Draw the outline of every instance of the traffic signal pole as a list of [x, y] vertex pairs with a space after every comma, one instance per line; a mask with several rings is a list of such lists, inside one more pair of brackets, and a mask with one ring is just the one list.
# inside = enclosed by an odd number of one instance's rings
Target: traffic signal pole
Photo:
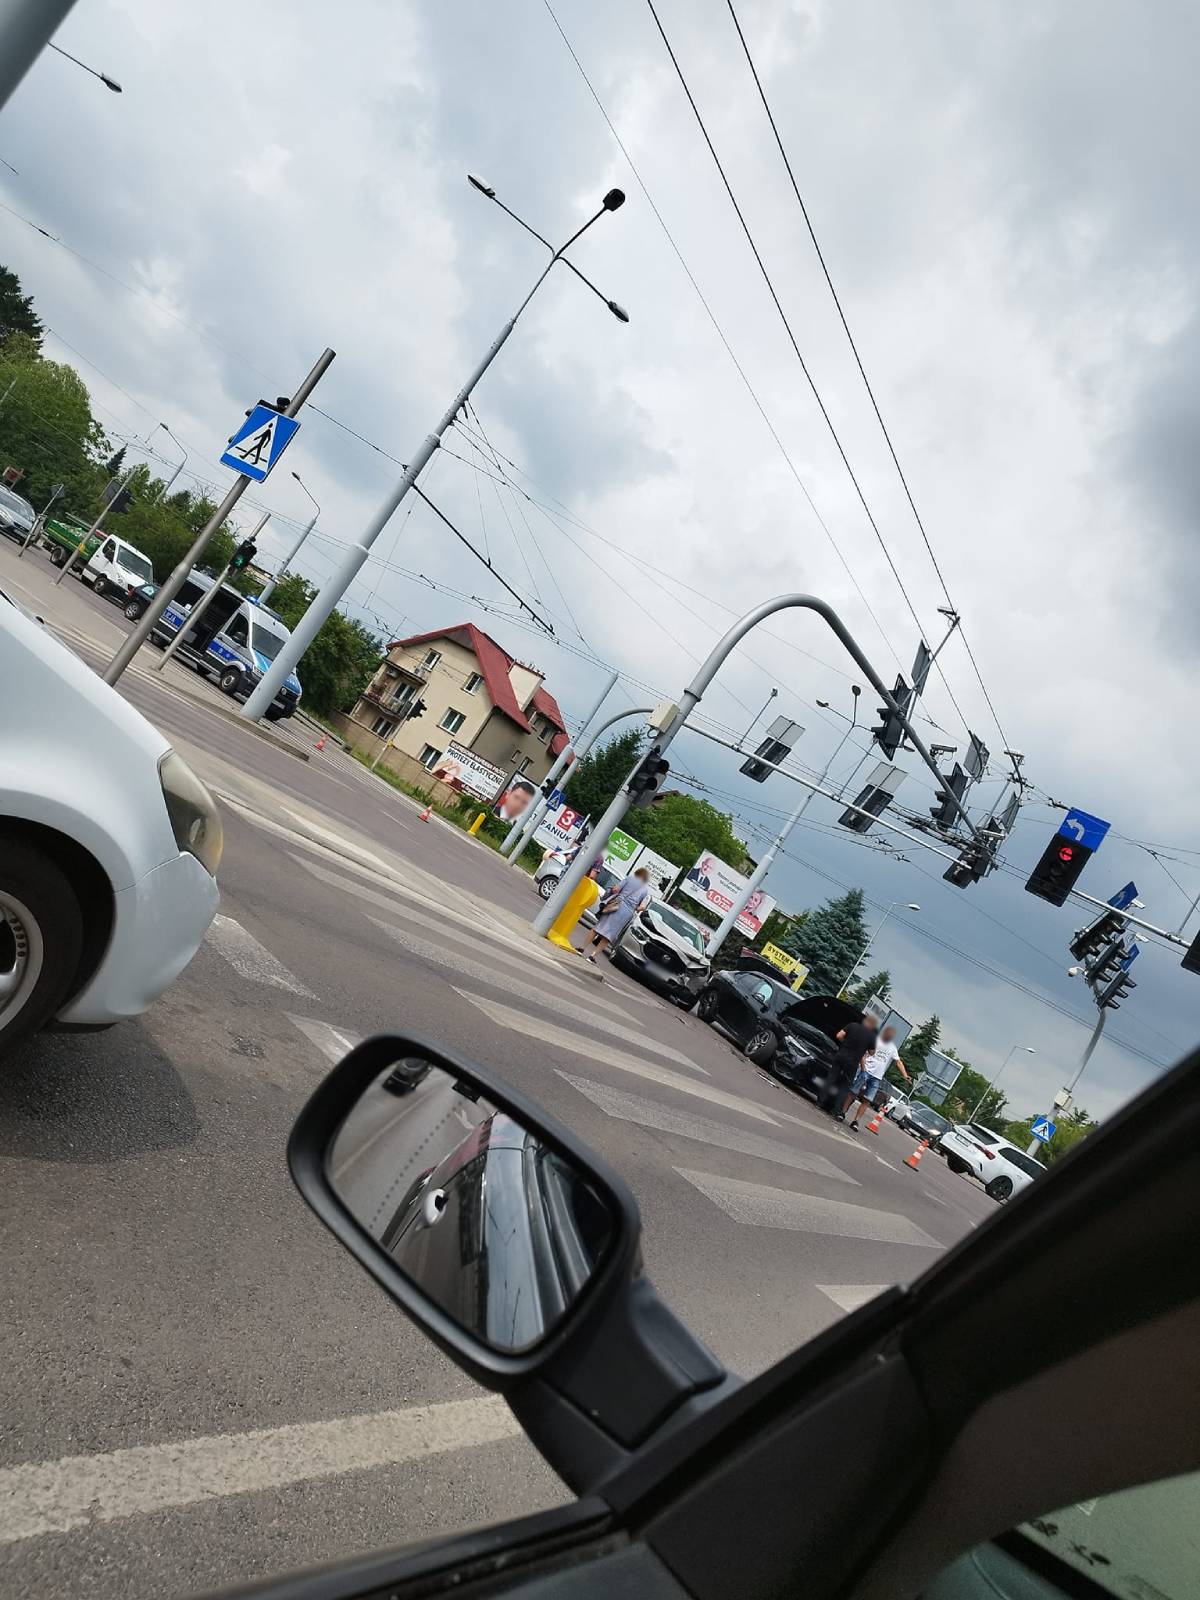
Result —
[[[746, 635], [765, 619], [786, 608], [814, 611], [834, 633], [889, 709], [900, 721], [907, 736], [930, 772], [940, 781], [937, 765], [921, 738], [851, 634], [831, 607], [818, 597], [802, 594], [787, 594], [762, 603], [735, 623], [710, 653], [684, 691], [674, 716], [658, 737], [651, 755], [661, 757], [684, 726], [725, 660]], [[534, 930], [544, 936], [588, 871], [588, 854], [582, 851], [561, 878], [553, 896], [534, 919]], [[602, 847], [627, 814], [635, 798], [631, 788], [644, 764], [639, 760], [592, 832]], [[962, 804], [954, 799], [954, 807], [972, 837], [981, 837]]]
[[[1102, 1036], [1108, 1011], [1107, 1007], [1101, 1009], [1089, 1041], [1083, 1052], [1079, 1066], [1070, 1084], [1066, 1086], [1067, 1107], [1069, 1107], [1076, 1086], [1080, 1080]], [[1027, 1156], [1034, 1156], [1043, 1141], [1033, 1137], [1026, 1151]], [[1048, 1113], [1049, 1120], [1054, 1121], [1055, 1111]]]
[[[229, 516], [252, 480], [240, 473], [235, 482], [148, 607], [123, 644], [114, 655], [103, 674], [104, 681], [111, 684], [116, 682], [147, 639], [168, 605], [175, 597], [193, 567], [203, 554], [208, 542]], [[336, 356], [334, 350], [326, 348], [293, 396], [283, 415], [294, 418]]]
[[[161, 672], [180, 646], [185, 637], [200, 620], [215, 598], [232, 567], [233, 557], [214, 579], [210, 588], [184, 618], [174, 636], [157, 661], [152, 664]], [[251, 543], [269, 519], [271, 512], [263, 514], [247, 540]]]

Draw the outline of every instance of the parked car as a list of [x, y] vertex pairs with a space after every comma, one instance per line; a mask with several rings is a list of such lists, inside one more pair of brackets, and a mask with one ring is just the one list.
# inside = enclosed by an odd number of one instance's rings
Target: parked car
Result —
[[[196, 624], [188, 625], [185, 619], [202, 597], [213, 587], [214, 578], [194, 569], [153, 627], [149, 638], [164, 649], [183, 625], [186, 633], [175, 655], [203, 674], [216, 677], [221, 691], [244, 703], [290, 636], [290, 631], [276, 614], [224, 582]], [[302, 694], [299, 678], [293, 673], [289, 675], [264, 714], [272, 722], [294, 714]]]
[[772, 977], [757, 971], [734, 970], [714, 973], [697, 1000], [697, 1014], [740, 1046], [747, 1057], [795, 1086], [815, 1091], [823, 1101], [829, 1096], [827, 1066], [836, 1050], [836, 1034], [860, 1014], [855, 1008], [832, 996], [802, 996], [790, 988], [778, 972]]
[[123, 610], [126, 617], [132, 621], [139, 620], [144, 614], [149, 604], [158, 592], [158, 585], [152, 582], [147, 582], [132, 587], [128, 590]]
[[707, 937], [710, 930], [677, 908], [654, 899], [644, 911], [635, 916], [613, 952], [614, 964], [664, 995], [674, 1003], [690, 1010], [709, 975], [710, 963], [706, 951]]
[[127, 541], [109, 534], [91, 555], [79, 574], [81, 581], [90, 585], [98, 597], [108, 596], [123, 604], [131, 590], [144, 584], [152, 584], [154, 579], [153, 566], [148, 556]]
[[23, 542], [36, 520], [36, 514], [32, 506], [23, 498], [5, 485], [0, 485], [0, 531], [19, 542]]
[[953, 1125], [949, 1119], [923, 1102], [914, 1099], [909, 1101], [907, 1107], [896, 1115], [895, 1122], [916, 1138], [928, 1140], [931, 1148], [936, 1150], [940, 1148], [942, 1137], [952, 1130]]
[[[549, 849], [545, 854], [542, 861], [534, 872], [534, 881], [542, 900], [549, 900], [563, 874], [575, 855], [574, 849]], [[601, 867], [595, 876], [601, 892], [601, 900], [620, 884], [621, 878], [606, 867]], [[586, 912], [583, 920], [588, 920]]]
[[223, 846], [220, 816], [208, 791], [152, 724], [50, 633], [14, 605], [0, 605], [0, 683], [21, 684], [21, 693], [3, 696], [0, 708], [0, 1050], [55, 1019], [65, 1025], [101, 1026], [142, 1013], [193, 957], [219, 904], [215, 874]]
[[955, 1125], [942, 1137], [942, 1151], [952, 1172], [970, 1173], [982, 1182], [988, 1195], [1003, 1202], [1047, 1171], [1044, 1165], [993, 1131], [975, 1123]]
[[898, 1122], [912, 1106], [911, 1091], [905, 1091], [886, 1083], [883, 1086], [887, 1096], [887, 1100], [883, 1108], [886, 1116]]

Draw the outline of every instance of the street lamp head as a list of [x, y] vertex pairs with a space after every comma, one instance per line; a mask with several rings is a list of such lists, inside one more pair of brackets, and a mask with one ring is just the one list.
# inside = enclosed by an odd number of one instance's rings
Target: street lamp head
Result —
[[824, 709], [829, 709], [829, 702], [819, 699], [815, 702], [818, 707]]
[[918, 903], [907, 903], [907, 909], [918, 912], [922, 909]]
[[468, 173], [468, 180], [470, 184], [487, 197], [494, 200], [496, 196], [495, 190], [480, 177], [475, 174]]
[[856, 700], [861, 695], [862, 691], [861, 686], [852, 683], [851, 688], [851, 692]]
[[1023, 1047], [1027, 1053], [1034, 1054], [1037, 1052], [1033, 1047]]
[[620, 188], [614, 188], [606, 193], [602, 202], [604, 209], [611, 212], [620, 208], [625, 202], [626, 196]]
[[101, 80], [108, 89], [113, 92], [119, 94], [123, 93], [122, 86], [117, 82], [101, 72], [99, 75]]
[[300, 476], [297, 471], [292, 470], [291, 475], [297, 482], [301, 482]]
[[627, 324], [630, 319], [628, 313], [616, 302], [609, 299], [606, 303], [611, 313], [621, 322]]

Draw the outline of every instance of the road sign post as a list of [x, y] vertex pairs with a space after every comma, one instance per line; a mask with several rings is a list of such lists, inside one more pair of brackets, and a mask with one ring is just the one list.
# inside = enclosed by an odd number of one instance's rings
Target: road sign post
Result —
[[[111, 684], [116, 682], [148, 637], [169, 603], [173, 600], [213, 535], [229, 516], [252, 479], [239, 468], [236, 481], [150, 604], [140, 620], [110, 662], [103, 675], [105, 681]], [[295, 416], [335, 357], [335, 352], [327, 347], [298, 388], [282, 415], [291, 418]]]

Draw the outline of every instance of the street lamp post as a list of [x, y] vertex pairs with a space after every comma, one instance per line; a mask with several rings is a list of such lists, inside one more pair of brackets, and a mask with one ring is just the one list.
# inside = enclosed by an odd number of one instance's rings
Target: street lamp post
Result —
[[96, 77], [112, 92], [119, 94], [123, 92], [121, 85], [106, 74], [90, 66], [52, 42], [48, 42], [48, 48], [56, 52], [80, 67], [86, 72]]
[[[811, 788], [785, 822], [748, 879], [743, 889], [708, 941], [706, 951], [710, 958], [719, 950], [766, 876], [777, 854], [805, 813], [817, 791]], [[852, 684], [853, 714], [841, 739], [826, 762], [817, 782], [823, 787], [834, 763], [857, 726], [857, 713], [861, 686]]]
[[613, 668], [595, 703], [581, 724], [579, 735], [565, 746], [550, 768], [541, 786], [541, 791], [525, 815], [515, 820], [500, 847], [500, 853], [511, 858], [515, 862], [549, 806], [549, 798], [559, 777], [569, 764], [585, 755], [599, 734], [609, 723], [602, 724], [590, 737], [586, 736], [586, 729], [599, 713], [606, 698], [619, 681], [619, 673]]
[[168, 436], [183, 452], [182, 460], [175, 468], [171, 476], [166, 482], [163, 489], [164, 502], [170, 490], [185, 466], [188, 459], [188, 452], [181, 442], [173, 433], [165, 422], [159, 421], [148, 433], [145, 441], [147, 445], [155, 432], [162, 429]]
[[312, 532], [321, 511], [320, 505], [305, 485], [297, 472], [292, 471], [291, 475], [300, 486], [315, 508], [314, 512], [281, 564], [276, 575], [270, 578], [258, 597], [259, 603], [265, 605], [271, 596], [280, 578], [284, 576], [291, 562], [295, 558], [308, 535]]
[[1016, 1044], [1009, 1051], [1000, 1068], [988, 1083], [983, 1093], [967, 1117], [968, 1122], [973, 1121], [988, 1095], [993, 1089], [1010, 1062], [1013, 1055], [1019, 1050], [1024, 1050], [1031, 1055], [1036, 1053], [1033, 1047], [1023, 1046]]
[[395, 488], [390, 492], [357, 543], [351, 544], [266, 674], [241, 709], [244, 716], [255, 721], [271, 705], [281, 683], [289, 675], [366, 560], [372, 545], [394, 514], [441, 443], [442, 438], [513, 331], [517, 321], [555, 265], [560, 261], [602, 300], [620, 321], [628, 322], [628, 315], [617, 303], [604, 296], [564, 254], [599, 218], [623, 205], [626, 196], [615, 187], [605, 195], [599, 209], [557, 249], [495, 197], [495, 191], [474, 175], [469, 181], [551, 251], [550, 260], [433, 429], [418, 446]]
[[[879, 935], [891, 914], [901, 902], [892, 902], [888, 906], [879, 923], [869, 937], [865, 946], [844, 980], [839, 986], [837, 993], [841, 995], [848, 986], [859, 966], [864, 963], [876, 939]], [[915, 912], [920, 912], [921, 908], [917, 903], [908, 902], [906, 908]]]

